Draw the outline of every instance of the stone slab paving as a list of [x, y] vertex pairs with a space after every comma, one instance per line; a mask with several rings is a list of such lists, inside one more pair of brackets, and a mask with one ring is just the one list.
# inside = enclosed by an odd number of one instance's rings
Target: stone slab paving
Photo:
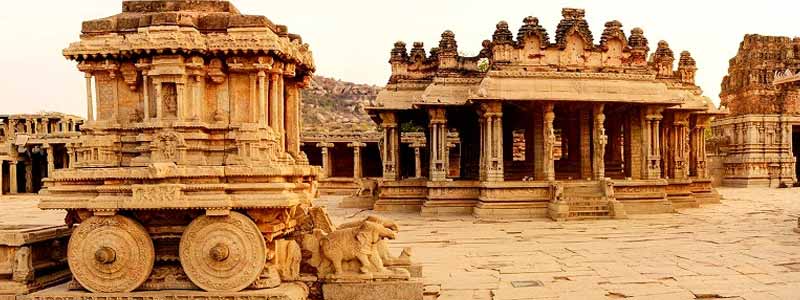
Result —
[[[694, 209], [684, 209], [675, 214], [635, 215], [625, 220], [572, 221], [559, 223], [543, 219], [519, 221], [482, 221], [468, 216], [424, 218], [414, 214], [386, 213], [380, 214], [398, 220], [402, 231], [398, 240], [391, 244], [397, 254], [402, 247], [413, 247], [415, 260], [423, 264], [426, 285], [441, 285], [441, 299], [484, 299], [507, 300], [542, 299], [749, 299], [800, 299], [800, 234], [793, 232], [800, 214], [800, 189], [721, 189], [723, 204], [708, 205]], [[15, 197], [1, 196], [0, 201], [0, 224], [59, 224], [65, 215], [60, 212], [42, 212], [37, 210], [35, 196]], [[321, 198], [320, 205], [327, 206], [334, 222], [339, 223], [372, 213], [368, 211], [335, 208], [341, 197]]]

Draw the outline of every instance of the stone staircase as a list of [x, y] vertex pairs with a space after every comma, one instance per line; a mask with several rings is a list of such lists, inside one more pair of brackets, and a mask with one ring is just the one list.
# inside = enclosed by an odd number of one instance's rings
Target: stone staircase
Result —
[[626, 214], [623, 205], [616, 200], [613, 194], [613, 182], [608, 179], [597, 181], [573, 182], [558, 182], [553, 185], [553, 198], [548, 206], [548, 213], [552, 219], [559, 221], [574, 220], [601, 219], [625, 218]]
[[611, 218], [609, 201], [604, 195], [600, 184], [594, 181], [583, 183], [564, 183], [564, 199], [569, 207], [568, 220], [597, 219], [607, 219]]

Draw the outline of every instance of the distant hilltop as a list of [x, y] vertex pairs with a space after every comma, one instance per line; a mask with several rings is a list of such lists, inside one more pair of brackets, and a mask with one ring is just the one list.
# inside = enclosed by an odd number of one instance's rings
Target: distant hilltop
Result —
[[382, 88], [374, 85], [360, 84], [343, 81], [321, 76], [314, 76], [309, 87], [303, 90], [303, 106], [302, 110], [303, 122], [303, 128], [305, 132], [325, 133], [330, 132], [361, 132], [376, 131], [375, 124], [371, 121], [364, 108], [375, 104], [375, 100], [378, 93]]

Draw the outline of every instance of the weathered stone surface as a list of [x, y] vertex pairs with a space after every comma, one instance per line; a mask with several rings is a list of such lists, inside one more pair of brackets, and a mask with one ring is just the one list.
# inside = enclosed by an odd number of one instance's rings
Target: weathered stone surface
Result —
[[0, 299], [12, 299], [16, 296], [26, 294], [68, 281], [71, 276], [66, 262], [67, 242], [72, 231], [68, 226], [40, 225], [0, 225]]
[[307, 300], [308, 288], [304, 283], [285, 283], [275, 288], [256, 290], [248, 290], [237, 292], [212, 292], [190, 291], [179, 291], [175, 290], [167, 291], [150, 291], [126, 293], [91, 293], [83, 291], [73, 291], [68, 289], [66, 284], [37, 292], [23, 297], [22, 299], [29, 300], [53, 300], [57, 299], [72, 300], [97, 299], [106, 299], [110, 298], [155, 300], [156, 299], [176, 299], [199, 300], [213, 298], [235, 298], [239, 299], [243, 298], [261, 300]]
[[792, 185], [798, 181], [799, 172], [797, 156], [800, 152], [800, 146], [795, 141], [800, 134], [800, 78], [795, 74], [800, 66], [800, 38], [795, 38], [747, 34], [741, 43], [736, 56], [731, 59], [728, 73], [722, 81], [721, 106], [728, 108], [732, 116], [715, 119], [712, 125], [712, 136], [708, 141], [711, 149], [710, 154], [714, 163], [714, 175], [722, 185], [742, 187], [755, 186], [773, 186]]
[[409, 281], [380, 281], [364, 283], [324, 283], [322, 287], [325, 300], [339, 300], [348, 299], [371, 300], [423, 300], [423, 284], [422, 280], [411, 280]]

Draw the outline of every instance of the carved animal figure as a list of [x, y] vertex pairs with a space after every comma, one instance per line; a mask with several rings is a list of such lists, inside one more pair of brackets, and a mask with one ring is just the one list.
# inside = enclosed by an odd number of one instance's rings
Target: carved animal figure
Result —
[[300, 247], [296, 241], [292, 240], [276, 240], [276, 262], [278, 266], [278, 270], [281, 280], [286, 281], [291, 281], [299, 278], [300, 268], [300, 264], [302, 256]]
[[332, 263], [335, 275], [339, 275], [343, 273], [342, 264], [343, 261], [358, 260], [361, 265], [359, 269], [361, 273], [368, 274], [374, 270], [380, 272], [386, 272], [386, 269], [377, 250], [377, 245], [383, 238], [396, 239], [396, 233], [381, 224], [365, 221], [361, 226], [337, 230], [326, 236], [320, 241], [320, 248], [322, 255]]
[[[377, 245], [377, 249], [380, 256], [385, 265], [410, 265], [411, 248], [405, 248], [399, 257], [392, 257], [389, 251], [388, 244], [385, 240], [381, 240]], [[342, 224], [336, 228], [341, 229], [359, 227], [365, 222], [372, 222], [383, 225], [384, 227], [393, 231], [399, 234], [399, 227], [394, 220], [374, 215], [370, 215], [363, 219]]]
[[[377, 180], [364, 178], [359, 178], [355, 180], [358, 188], [354, 194], [354, 197], [361, 197], [363, 196], [374, 197], [378, 186]], [[365, 192], [369, 192], [366, 195]]]

